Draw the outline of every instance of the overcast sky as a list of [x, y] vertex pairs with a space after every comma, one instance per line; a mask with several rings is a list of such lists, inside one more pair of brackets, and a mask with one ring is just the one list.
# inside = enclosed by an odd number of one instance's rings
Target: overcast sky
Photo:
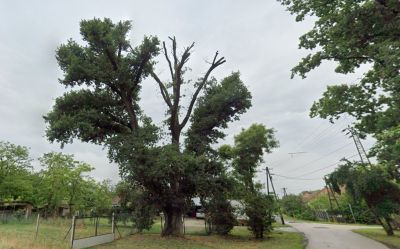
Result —
[[[265, 157], [265, 164], [273, 168], [275, 186], [279, 193], [284, 186], [291, 193], [322, 188], [322, 176], [332, 171], [343, 156], [355, 156], [356, 150], [350, 139], [340, 132], [351, 120], [347, 119], [332, 126], [327, 120], [309, 119], [309, 107], [321, 96], [327, 85], [354, 81], [359, 75], [346, 76], [334, 74], [334, 63], [326, 63], [303, 79], [299, 77], [290, 80], [290, 69], [307, 53], [298, 49], [298, 37], [312, 27], [312, 21], [296, 23], [280, 4], [273, 0], [233, 1], [182, 1], [53, 1], [0, 1], [0, 139], [29, 147], [34, 159], [48, 151], [61, 151], [74, 154], [77, 159], [90, 163], [96, 168], [92, 175], [98, 180], [109, 178], [118, 182], [118, 167], [108, 162], [105, 150], [98, 146], [76, 142], [61, 150], [58, 144], [50, 144], [44, 136], [45, 126], [42, 116], [49, 111], [56, 98], [66, 91], [57, 81], [63, 76], [55, 60], [55, 49], [70, 38], [80, 41], [79, 22], [83, 19], [110, 17], [113, 21], [133, 20], [133, 30], [129, 36], [134, 45], [141, 41], [144, 35], [156, 35], [161, 40], [168, 40], [168, 36], [176, 36], [180, 48], [196, 41], [194, 52], [188, 66], [192, 67], [191, 76], [198, 77], [207, 69], [206, 61], [211, 59], [217, 49], [228, 61], [215, 71], [213, 75], [219, 80], [234, 71], [240, 71], [243, 80], [253, 94], [253, 106], [240, 120], [230, 124], [226, 140], [220, 143], [232, 143], [234, 134], [256, 122], [274, 128], [281, 147]], [[141, 107], [158, 125], [162, 122], [165, 109], [156, 85], [150, 79], [143, 82]], [[165, 65], [160, 62], [156, 71], [167, 78]], [[258, 177], [260, 181], [265, 182], [265, 174], [261, 171]], [[318, 180], [293, 180], [281, 176]], [[308, 152], [290, 156], [291, 152]], [[372, 141], [366, 141], [365, 146], [370, 147]]]

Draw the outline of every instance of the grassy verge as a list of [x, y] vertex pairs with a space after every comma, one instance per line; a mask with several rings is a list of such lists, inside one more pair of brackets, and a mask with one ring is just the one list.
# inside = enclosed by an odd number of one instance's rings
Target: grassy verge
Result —
[[384, 230], [382, 229], [356, 229], [352, 231], [355, 232], [359, 234], [367, 237], [382, 243], [388, 246], [389, 248], [394, 249], [400, 249], [400, 233], [399, 231], [395, 232], [395, 236], [387, 236]]
[[[194, 231], [182, 238], [162, 238], [160, 235], [161, 228], [160, 221], [157, 219], [152, 228], [140, 235], [128, 235], [131, 231], [129, 224], [125, 226], [122, 224], [118, 225], [122, 238], [112, 243], [95, 248], [113, 248], [117, 249], [132, 248], [154, 249], [163, 248], [190, 248], [197, 249], [210, 248], [233, 249], [253, 249], [257, 248], [286, 249], [303, 249], [303, 238], [301, 234], [274, 230], [266, 239], [259, 241], [254, 239], [246, 227], [235, 227], [229, 236], [224, 237], [215, 235], [207, 236], [196, 231]], [[65, 236], [71, 223], [68, 219], [63, 221], [47, 222], [43, 221], [40, 225], [37, 239], [35, 239], [35, 224], [31, 223], [16, 223], [0, 224], [0, 249], [15, 249], [19, 248], [30, 249], [65, 249], [69, 248], [69, 235]], [[94, 228], [91, 221], [87, 221], [83, 224], [77, 223], [77, 237], [85, 237], [93, 234]], [[102, 220], [98, 232], [103, 233], [107, 232], [111, 229], [107, 220]], [[276, 222], [275, 227], [281, 227]]]
[[112, 243], [96, 247], [96, 248], [125, 249], [130, 248], [134, 249], [138, 248], [145, 249], [168, 249], [166, 248], [183, 249], [189, 248], [194, 249], [208, 249], [212, 248], [225, 249], [302, 249], [304, 248], [302, 235], [296, 233], [276, 231], [272, 232], [268, 237], [263, 240], [254, 240], [247, 228], [245, 227], [235, 227], [229, 236], [221, 236], [213, 235], [209, 236], [187, 235], [183, 238], [173, 238], [175, 237], [163, 238], [156, 234], [151, 234], [133, 235], [116, 241]]

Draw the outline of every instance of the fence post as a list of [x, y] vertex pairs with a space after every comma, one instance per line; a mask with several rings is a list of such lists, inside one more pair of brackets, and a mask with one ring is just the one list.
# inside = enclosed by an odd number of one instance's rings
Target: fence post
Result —
[[114, 235], [115, 231], [115, 216], [113, 211], [112, 216], [112, 232]]
[[37, 217], [36, 226], [35, 235], [35, 239], [36, 239], [38, 235], [39, 227], [40, 213], [38, 213]]
[[76, 216], [73, 216], [72, 218], [71, 231], [72, 229], [71, 234], [71, 249], [73, 248], [73, 247], [75, 232]]
[[98, 232], [98, 225], [99, 217], [96, 217], [95, 222], [95, 236], [97, 236]]

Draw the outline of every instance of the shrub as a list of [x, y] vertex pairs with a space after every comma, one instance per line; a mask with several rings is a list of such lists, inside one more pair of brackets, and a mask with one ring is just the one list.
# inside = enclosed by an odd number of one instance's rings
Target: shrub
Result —
[[248, 224], [249, 229], [254, 235], [258, 239], [263, 238], [264, 234], [272, 231], [272, 224], [273, 220], [272, 215], [274, 208], [274, 202], [272, 197], [264, 194], [259, 191], [257, 191], [250, 194], [246, 197], [245, 204], [245, 212], [249, 219]]

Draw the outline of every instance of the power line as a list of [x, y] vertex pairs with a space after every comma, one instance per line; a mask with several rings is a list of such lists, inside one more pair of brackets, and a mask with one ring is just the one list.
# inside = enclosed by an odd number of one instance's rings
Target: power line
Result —
[[[335, 123], [332, 123], [332, 124], [321, 131], [317, 133], [317, 132], [319, 129], [319, 128], [312, 132], [311, 135], [314, 131], [316, 134], [310, 141], [316, 140], [316, 141], [311, 144], [315, 144], [318, 143], [324, 139], [321, 138], [325, 138], [328, 135], [332, 133], [332, 131], [336, 131], [336, 129], [332, 129], [332, 128], [342, 124], [343, 123], [348, 119], [348, 118], [347, 114], [344, 118]], [[308, 139], [302, 141], [296, 149], [298, 149], [301, 144], [305, 144], [303, 143]], [[347, 124], [346, 123], [343, 127], [347, 126]], [[317, 141], [316, 139], [320, 138]], [[313, 136], [308, 136], [311, 137]], [[329, 130], [331, 131], [328, 131]], [[326, 132], [327, 131], [329, 132]]]
[[345, 144], [345, 145], [338, 148], [318, 158], [302, 165], [292, 170], [294, 171], [298, 171], [300, 169], [304, 169], [302, 168], [310, 165], [321, 160], [330, 155], [345, 148], [353, 143], [354, 142], [352, 142]]
[[320, 130], [321, 127], [327, 123], [322, 123], [316, 128], [318, 129], [312, 129], [314, 130], [301, 140], [300, 141], [296, 146], [295, 149], [296, 150], [306, 141], [314, 135], [314, 133], [315, 133]]
[[302, 178], [294, 177], [286, 176], [274, 173], [273, 175], [283, 178], [285, 178], [291, 180], [318, 180], [322, 178]]
[[313, 171], [305, 173], [301, 175], [300, 175], [296, 177], [301, 177], [303, 176], [312, 174], [320, 171], [331, 167], [336, 165], [342, 162], [343, 159], [350, 159], [355, 157], [359, 154], [354, 154], [354, 155], [347, 157], [345, 157], [341, 160], [335, 163], [329, 165], [322, 168], [317, 169]]

